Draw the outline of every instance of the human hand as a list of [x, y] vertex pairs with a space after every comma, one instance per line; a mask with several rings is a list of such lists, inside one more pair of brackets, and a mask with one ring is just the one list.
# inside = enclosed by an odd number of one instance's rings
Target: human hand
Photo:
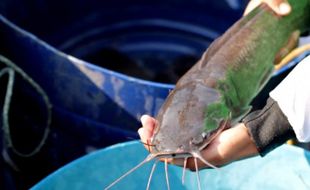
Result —
[[288, 15], [291, 11], [291, 7], [287, 1], [285, 0], [250, 0], [250, 1], [247, 6], [245, 10], [244, 15], [246, 15], [262, 3], [266, 3], [275, 13], [281, 16], [283, 16]]
[[[220, 166], [227, 164], [233, 161], [238, 160], [252, 156], [257, 155], [258, 153], [257, 149], [253, 141], [252, 141], [244, 124], [240, 123], [240, 124], [226, 130], [219, 134], [201, 153], [204, 158], [213, 165]], [[150, 142], [154, 132], [154, 128], [156, 123], [155, 119], [147, 115], [141, 116], [141, 120], [143, 127], [138, 130], [138, 132], [142, 141], [148, 144]], [[194, 159], [189, 157], [186, 167], [192, 170], [196, 169], [195, 168]], [[183, 159], [170, 159], [169, 162], [179, 166], [183, 166]], [[202, 162], [198, 160], [198, 166], [200, 169], [208, 167]], [[145, 144], [146, 149], [150, 149], [150, 147]]]
[[148, 115], [144, 115], [140, 118], [142, 125], [142, 127], [138, 129], [138, 133], [142, 142], [144, 143], [146, 148], [150, 151], [151, 147], [147, 145], [150, 144], [151, 140], [152, 136], [153, 137], [155, 125], [156, 125], [156, 119]]

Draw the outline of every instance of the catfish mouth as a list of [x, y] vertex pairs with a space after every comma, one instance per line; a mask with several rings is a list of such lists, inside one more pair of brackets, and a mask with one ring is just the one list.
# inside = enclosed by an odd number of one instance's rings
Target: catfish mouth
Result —
[[152, 154], [153, 154], [155, 158], [160, 159], [175, 158], [186, 158], [193, 157], [193, 155], [191, 153], [187, 152], [166, 152], [162, 153], [153, 153], [155, 154], [151, 153]]
[[166, 147], [158, 146], [158, 144], [155, 144], [150, 146], [154, 146], [149, 149], [150, 154], [154, 156], [153, 157], [157, 159], [174, 158], [185, 158], [192, 157], [192, 152], [190, 148], [190, 145], [185, 146], [183, 145], [178, 145], [171, 147]]

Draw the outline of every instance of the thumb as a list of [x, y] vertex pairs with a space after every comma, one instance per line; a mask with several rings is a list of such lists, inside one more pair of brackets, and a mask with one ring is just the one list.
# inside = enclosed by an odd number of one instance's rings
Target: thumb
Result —
[[291, 11], [291, 7], [288, 2], [283, 2], [285, 3], [281, 3], [279, 6], [279, 12], [283, 15], [288, 15]]

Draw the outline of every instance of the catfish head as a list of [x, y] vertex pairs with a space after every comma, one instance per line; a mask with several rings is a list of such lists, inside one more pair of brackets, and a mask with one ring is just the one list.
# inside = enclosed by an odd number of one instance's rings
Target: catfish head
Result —
[[190, 157], [193, 152], [198, 152], [210, 143], [217, 133], [218, 135], [218, 130], [223, 130], [222, 120], [220, 119], [216, 121], [219, 127], [213, 128], [208, 128], [206, 125], [206, 117], [208, 106], [217, 104], [222, 100], [220, 92], [216, 89], [205, 85], [203, 81], [196, 80], [177, 87], [170, 93], [160, 110], [157, 116], [157, 121], [153, 138], [151, 143], [153, 147], [151, 154], [153, 154], [164, 157], [183, 157]]

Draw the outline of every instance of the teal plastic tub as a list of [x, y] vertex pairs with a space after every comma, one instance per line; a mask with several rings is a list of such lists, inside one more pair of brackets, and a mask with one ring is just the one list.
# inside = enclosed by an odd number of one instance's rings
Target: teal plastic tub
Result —
[[[258, 156], [240, 161], [235, 162], [224, 167], [217, 171], [213, 169], [207, 169], [200, 171], [201, 185], [203, 189], [256, 190], [266, 189], [275, 190], [290, 190], [295, 189], [302, 190], [306, 190], [310, 189], [310, 152], [294, 146], [288, 145], [283, 145], [262, 158]], [[102, 190], [117, 178], [136, 165], [146, 157], [148, 153], [138, 141], [133, 141], [112, 146], [95, 152], [76, 160], [53, 173], [34, 186], [31, 190], [66, 190], [70, 189], [79, 190]], [[153, 163], [148, 163], [125, 178], [111, 189], [134, 190], [146, 189], [149, 174]], [[186, 172], [185, 184], [182, 186], [182, 168], [174, 166], [168, 166], [171, 190], [189, 189], [190, 190], [197, 189], [196, 173], [189, 171]], [[162, 163], [157, 166], [150, 187], [151, 190], [162, 190], [167, 189], [163, 164]]]

